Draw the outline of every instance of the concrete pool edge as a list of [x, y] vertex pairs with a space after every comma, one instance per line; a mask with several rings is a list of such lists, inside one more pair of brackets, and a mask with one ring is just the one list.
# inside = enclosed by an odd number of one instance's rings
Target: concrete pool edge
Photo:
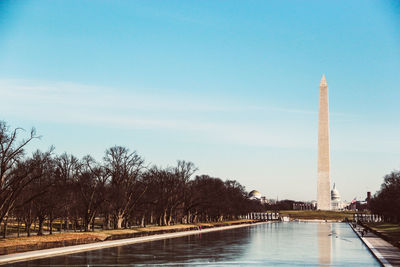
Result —
[[273, 223], [273, 221], [267, 221], [265, 222], [261, 222], [235, 225], [211, 228], [200, 230], [193, 230], [171, 233], [162, 234], [140, 237], [108, 241], [106, 241], [80, 245], [39, 250], [19, 253], [4, 255], [0, 256], [0, 265], [33, 260], [38, 259], [58, 256], [77, 253], [94, 250], [139, 243], [148, 242], [166, 239], [175, 238], [192, 235], [200, 234], [217, 231], [227, 230], [269, 223]]
[[380, 252], [365, 238], [362, 236], [360, 234], [352, 225], [353, 224], [349, 223], [348, 224], [355, 233], [366, 246], [374, 257], [376, 258], [381, 265], [386, 267], [390, 267], [392, 266]]

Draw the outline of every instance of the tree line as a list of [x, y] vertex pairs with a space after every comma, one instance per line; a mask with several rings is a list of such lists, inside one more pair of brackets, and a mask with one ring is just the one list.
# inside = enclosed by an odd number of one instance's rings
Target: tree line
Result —
[[90, 231], [100, 224], [102, 229], [113, 229], [128, 228], [134, 225], [168, 225], [182, 223], [208, 222], [234, 219], [251, 211], [260, 211], [264, 209], [259, 201], [249, 200], [245, 188], [235, 180], [224, 180], [206, 175], [194, 175], [197, 169], [192, 162], [178, 160], [176, 166], [163, 168], [158, 166], [148, 166], [141, 155], [122, 146], [116, 146], [106, 149], [103, 159], [99, 162], [89, 155], [79, 159], [71, 154], [55, 155], [53, 146], [47, 151], [36, 150], [32, 155], [26, 155], [26, 146], [39, 137], [33, 128], [24, 139], [18, 138], [24, 131], [19, 128], [12, 129], [4, 121], [0, 121], [0, 220], [3, 236], [7, 234], [7, 225], [11, 220], [18, 225], [18, 235], [21, 227], [29, 237], [33, 223], [37, 228], [37, 234], [42, 235], [44, 231], [44, 223], [48, 225], [49, 232], [65, 230], [73, 230]]
[[383, 216], [386, 221], [391, 222], [400, 223], [400, 171], [394, 171], [386, 175], [380, 189], [369, 202], [369, 207], [373, 213], [378, 214]]

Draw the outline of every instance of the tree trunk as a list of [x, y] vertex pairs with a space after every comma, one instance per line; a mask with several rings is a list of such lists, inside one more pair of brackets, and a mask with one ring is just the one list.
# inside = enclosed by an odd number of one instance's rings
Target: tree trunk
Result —
[[43, 225], [44, 219], [41, 215], [38, 219], [39, 223], [38, 227], [38, 231], [37, 235], [40, 236], [44, 235], [43, 234]]
[[20, 237], [20, 218], [18, 218], [17, 221], [17, 237]]
[[95, 229], [95, 216], [92, 220], [92, 230], [94, 233]]
[[52, 235], [53, 233], [53, 219], [49, 219], [49, 226], [50, 230], [49, 228], [49, 234]]
[[112, 224], [111, 220], [110, 215], [107, 215], [107, 219], [106, 226], [107, 230], [108, 230], [112, 228], [111, 222]]
[[107, 214], [106, 214], [104, 219], [103, 228], [106, 228], [104, 229], [109, 230], [111, 227], [110, 216]]
[[145, 215], [142, 215], [140, 226], [143, 227], [145, 227]]
[[118, 213], [116, 225], [116, 229], [121, 229], [122, 227], [123, 220], [123, 218], [124, 220], [123, 215], [119, 214]]
[[162, 218], [163, 216], [163, 224], [161, 225], [166, 226], [167, 224], [167, 211], [165, 208], [164, 211]]
[[2, 221], [4, 221], [3, 228], [3, 238], [6, 238], [7, 232], [7, 227], [8, 217], [7, 217]]
[[168, 217], [167, 225], [171, 225], [173, 210], [173, 208], [171, 208], [169, 212]]
[[89, 217], [87, 214], [84, 219], [84, 231], [87, 232], [89, 231], [90, 221]]
[[64, 228], [64, 230], [67, 231], [69, 230], [69, 221], [67, 216], [65, 219]]
[[24, 223], [26, 224], [26, 228], [27, 236], [30, 237], [31, 235], [31, 224], [33, 223], [29, 222]]

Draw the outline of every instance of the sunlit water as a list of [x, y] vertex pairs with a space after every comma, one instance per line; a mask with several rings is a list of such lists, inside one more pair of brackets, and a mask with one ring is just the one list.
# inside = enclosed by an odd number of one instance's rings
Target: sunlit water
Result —
[[163, 265], [176, 266], [188, 265], [229, 266], [233, 265], [240, 266], [370, 266], [381, 266], [348, 225], [344, 223], [311, 223], [291, 222], [289, 223], [272, 223], [195, 235], [177, 238], [98, 250], [14, 264], [13, 266], [125, 266]]

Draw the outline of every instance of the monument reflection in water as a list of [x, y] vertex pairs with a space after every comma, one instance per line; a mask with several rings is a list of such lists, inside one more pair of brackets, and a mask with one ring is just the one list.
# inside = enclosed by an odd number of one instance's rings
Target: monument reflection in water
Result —
[[206, 266], [229, 266], [233, 265], [240, 266], [381, 266], [348, 225], [344, 223], [313, 223], [291, 222], [289, 223], [272, 223], [208, 233], [201, 233], [191, 236], [117, 247], [31, 261], [29, 262], [17, 263], [12, 266], [138, 266], [159, 265], [180, 266], [184, 265], [189, 266], [199, 265]]
[[334, 235], [332, 233], [332, 225], [330, 224], [322, 224], [322, 223], [317, 225], [318, 239], [318, 248], [319, 262], [322, 266], [331, 264], [331, 255], [332, 243], [332, 239]]

